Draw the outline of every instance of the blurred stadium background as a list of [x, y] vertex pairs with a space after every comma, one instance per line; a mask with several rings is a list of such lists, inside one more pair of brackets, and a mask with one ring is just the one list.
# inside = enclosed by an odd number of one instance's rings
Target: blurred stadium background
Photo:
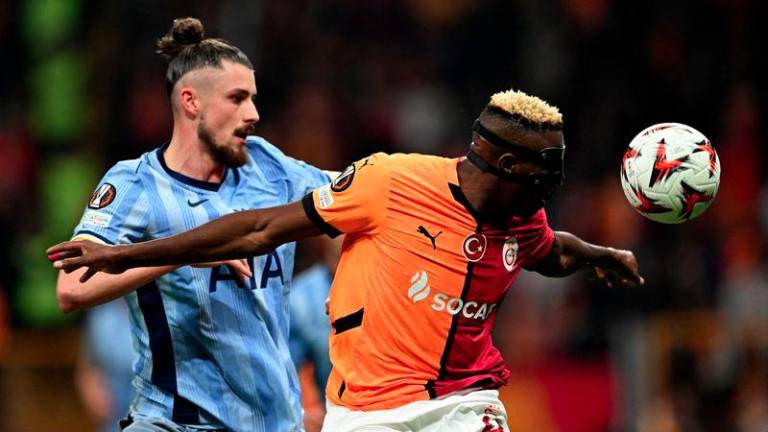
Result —
[[[461, 155], [468, 144], [471, 123], [493, 92], [512, 87], [543, 97], [564, 111], [568, 151], [566, 184], [548, 206], [553, 226], [575, 232], [588, 240], [634, 249], [647, 281], [646, 287], [628, 290], [605, 289], [585, 274], [559, 281], [524, 275], [503, 303], [495, 335], [513, 373], [502, 393], [514, 432], [614, 432], [768, 431], [768, 280], [765, 242], [768, 225], [763, 127], [766, 123], [766, 3], [754, 0], [644, 1], [598, 0], [279, 0], [162, 1], [0, 0], [0, 221], [0, 431], [89, 431], [95, 427], [75, 389], [74, 372], [81, 358], [82, 316], [58, 313], [54, 292], [55, 274], [44, 257], [44, 247], [67, 239], [100, 175], [117, 160], [135, 157], [169, 139], [171, 118], [162, 78], [165, 64], [154, 52], [154, 40], [168, 29], [173, 16], [201, 17], [209, 35], [224, 37], [244, 49], [256, 66], [261, 134], [293, 156], [325, 168], [341, 170], [347, 162], [377, 150]], [[628, 142], [640, 129], [663, 120], [690, 124], [710, 137], [724, 166], [719, 198], [701, 219], [679, 226], [663, 226], [643, 220], [624, 201], [618, 177], [619, 161]], [[308, 266], [317, 255], [305, 244], [299, 268]]]

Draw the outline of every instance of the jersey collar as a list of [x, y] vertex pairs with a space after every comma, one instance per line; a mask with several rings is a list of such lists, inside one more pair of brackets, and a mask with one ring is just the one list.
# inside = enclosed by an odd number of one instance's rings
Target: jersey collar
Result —
[[219, 190], [221, 186], [226, 180], [230, 169], [226, 169], [223, 177], [221, 183], [212, 182], [208, 182], [192, 178], [169, 168], [166, 163], [164, 156], [164, 154], [170, 143], [166, 143], [166, 144], [157, 149], [156, 153], [159, 163], [169, 176], [185, 184], [198, 188], [215, 192]]

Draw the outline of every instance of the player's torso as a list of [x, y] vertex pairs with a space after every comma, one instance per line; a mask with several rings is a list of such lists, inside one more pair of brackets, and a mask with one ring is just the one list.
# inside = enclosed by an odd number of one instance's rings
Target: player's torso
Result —
[[[159, 204], [154, 206], [147, 231], [147, 239], [161, 238], [181, 233], [230, 213], [251, 209], [278, 206], [286, 203], [286, 192], [274, 187], [267, 180], [257, 162], [250, 158], [246, 165], [235, 169], [229, 169], [222, 184], [216, 185], [193, 181], [178, 174], [170, 174], [159, 160], [150, 160], [149, 166], [141, 174], [150, 200]], [[215, 307], [226, 307], [227, 311], [249, 320], [255, 320], [254, 314], [260, 316], [260, 320], [283, 318], [286, 305], [285, 301], [290, 287], [294, 249], [292, 242], [266, 254], [245, 259], [254, 275], [243, 281], [233, 275], [226, 266], [212, 268], [183, 266], [161, 278], [164, 295], [197, 308], [195, 319], [200, 320], [203, 325], [214, 325], [215, 319], [205, 313], [216, 313]]]
[[417, 166], [404, 162], [392, 175], [385, 222], [379, 233], [369, 236], [348, 235], [331, 296], [332, 302], [331, 320], [344, 324], [360, 321], [359, 328], [336, 329], [332, 338], [332, 360], [336, 369], [329, 384], [329, 396], [334, 402], [360, 409], [382, 409], [471, 387], [498, 387], [508, 375], [498, 350], [492, 345], [491, 331], [498, 306], [521, 269], [520, 254], [530, 253], [524, 245], [532, 245], [538, 235], [519, 222], [511, 220], [501, 225], [478, 222], [465, 205], [456, 175], [456, 160], [422, 157]]
[[[200, 404], [218, 418], [257, 430], [267, 430], [257, 424], [262, 420], [255, 413], [279, 416], [287, 420], [296, 416], [295, 398], [298, 391], [286, 343], [288, 328], [287, 298], [293, 269], [294, 244], [286, 244], [267, 254], [246, 259], [253, 276], [242, 282], [226, 267], [203, 268], [184, 266], [162, 277], [127, 298], [134, 311], [134, 324], [146, 332], [139, 340], [140, 350], [146, 358], [138, 363], [139, 387], [156, 387], [158, 363], [175, 363], [158, 366], [174, 372], [177, 392]], [[231, 212], [286, 204], [287, 193], [280, 189], [280, 179], [268, 178], [253, 158], [243, 167], [229, 170], [221, 186], [192, 181], [168, 171], [156, 154], [148, 154], [148, 163], [138, 172], [153, 207], [144, 241], [182, 233]], [[158, 356], [158, 352], [171, 352], [173, 357]], [[165, 351], [157, 347], [166, 343]]]

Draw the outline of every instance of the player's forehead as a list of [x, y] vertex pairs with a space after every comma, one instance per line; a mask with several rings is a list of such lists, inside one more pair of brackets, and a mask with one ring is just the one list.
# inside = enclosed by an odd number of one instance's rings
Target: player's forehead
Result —
[[491, 118], [483, 120], [483, 125], [495, 134], [506, 141], [513, 143], [535, 151], [538, 151], [549, 148], [560, 148], [564, 147], [564, 139], [562, 131], [545, 130], [543, 131], [532, 130], [513, 123], [506, 119], [500, 118]]
[[239, 63], [223, 60], [221, 69], [217, 68], [211, 76], [212, 84], [216, 91], [228, 93], [234, 91], [245, 91], [251, 94], [255, 94], [257, 90], [254, 71], [248, 67]]

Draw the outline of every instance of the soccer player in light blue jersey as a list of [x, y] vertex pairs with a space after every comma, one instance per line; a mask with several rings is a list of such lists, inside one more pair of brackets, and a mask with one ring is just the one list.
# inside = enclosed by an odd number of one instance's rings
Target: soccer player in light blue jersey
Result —
[[329, 337], [331, 333], [331, 325], [327, 311], [327, 303], [332, 282], [341, 253], [342, 237], [335, 238], [317, 237], [317, 243], [321, 252], [322, 260], [299, 274], [294, 278], [289, 306], [290, 318], [289, 349], [294, 363], [298, 371], [307, 363], [313, 364], [314, 382], [322, 403], [322, 409], [306, 409], [305, 414], [305, 423], [308, 432], [313, 428], [320, 430], [325, 413], [325, 389], [332, 366], [329, 356]]
[[[83, 309], [124, 295], [129, 306], [134, 345], [138, 353], [133, 384], [137, 393], [123, 426], [126, 432], [222, 430], [245, 431], [303, 431], [299, 385], [288, 347], [288, 299], [295, 247], [291, 242], [261, 256], [247, 257], [247, 267], [236, 261], [208, 267], [180, 267], [138, 268], [120, 275], [101, 274], [82, 284], [78, 280], [82, 272], [60, 273], [56, 291], [62, 311]], [[134, 243], [181, 233], [223, 215], [245, 209], [277, 206], [298, 200], [313, 189], [330, 181], [327, 173], [288, 157], [263, 139], [251, 135], [259, 117], [254, 101], [256, 90], [253, 66], [241, 50], [220, 39], [204, 38], [202, 24], [194, 18], [176, 19], [170, 32], [158, 41], [158, 52], [170, 60], [166, 76], [174, 117], [173, 135], [169, 143], [134, 160], [122, 161], [110, 169], [98, 185], [73, 236], [111, 244]]]

